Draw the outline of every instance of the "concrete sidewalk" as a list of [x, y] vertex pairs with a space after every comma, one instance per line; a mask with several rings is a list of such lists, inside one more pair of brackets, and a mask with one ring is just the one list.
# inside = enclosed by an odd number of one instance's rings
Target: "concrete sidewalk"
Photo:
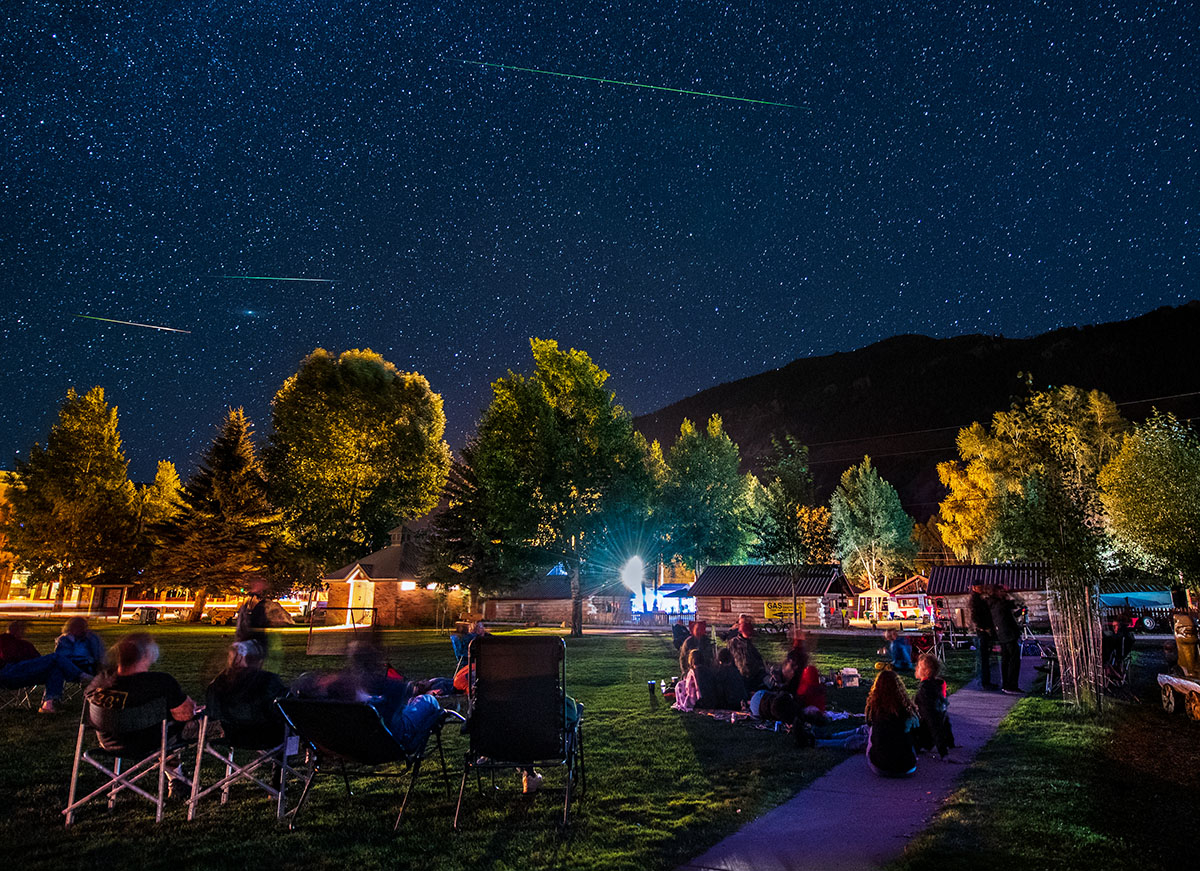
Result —
[[[947, 761], [922, 756], [916, 775], [907, 779], [887, 779], [871, 773], [862, 751], [839, 764], [787, 802], [755, 820], [702, 855], [681, 866], [679, 871], [856, 871], [880, 868], [899, 857], [909, 840], [923, 829], [953, 790], [955, 781], [995, 732], [999, 723], [1020, 697], [981, 690], [975, 681], [951, 695], [949, 711], [958, 748], [951, 751]], [[1021, 687], [1031, 687], [1038, 657], [1023, 657]]]

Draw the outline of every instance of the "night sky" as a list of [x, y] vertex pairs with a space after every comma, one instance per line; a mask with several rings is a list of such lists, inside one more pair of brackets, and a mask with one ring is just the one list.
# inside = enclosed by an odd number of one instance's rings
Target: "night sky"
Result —
[[[640, 414], [715, 384], [901, 333], [1031, 335], [1057, 326], [1122, 319], [1197, 296], [1198, 7], [1196, 3], [700, 3], [350, 3], [59, 3], [10, 1], [0, 9], [0, 340], [0, 466], [44, 436], [67, 389], [102, 385], [119, 412], [132, 477], [146, 481], [160, 458], [172, 459], [186, 478], [228, 406], [244, 406], [265, 436], [271, 396], [311, 349], [373, 348], [402, 369], [420, 371], [444, 397], [452, 446], [469, 435], [498, 375], [529, 367], [532, 334], [589, 351], [626, 407]], [[467, 59], [806, 106], [783, 108], [481, 67]], [[78, 319], [79, 314], [190, 330], [172, 333]], [[324, 278], [335, 283], [238, 280], [223, 275]]]

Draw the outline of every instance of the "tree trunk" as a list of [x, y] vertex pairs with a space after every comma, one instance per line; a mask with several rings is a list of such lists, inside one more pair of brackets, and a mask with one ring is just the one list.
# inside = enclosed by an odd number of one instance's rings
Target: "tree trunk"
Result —
[[581, 637], [583, 633], [583, 619], [582, 598], [580, 578], [580, 563], [576, 560], [572, 560], [570, 570], [570, 586], [572, 603], [571, 616], [571, 628], [570, 633], [572, 637]]
[[188, 618], [188, 623], [197, 623], [201, 621], [204, 609], [206, 605], [209, 592], [207, 587], [203, 587], [197, 593], [194, 601], [193, 606]]
[[65, 597], [66, 583], [60, 579], [57, 588], [52, 609], [53, 612], [59, 612], [63, 610]]
[[468, 586], [468, 608], [472, 615], [480, 612], [480, 594], [478, 586]]

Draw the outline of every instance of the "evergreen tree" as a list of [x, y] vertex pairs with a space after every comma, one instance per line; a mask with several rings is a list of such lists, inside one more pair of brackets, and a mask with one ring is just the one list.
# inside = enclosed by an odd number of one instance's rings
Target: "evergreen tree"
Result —
[[898, 572], [911, 567], [916, 554], [917, 544], [913, 537], [914, 521], [903, 509], [898, 493], [890, 484], [882, 479], [872, 465], [869, 457], [864, 457], [864, 462], [845, 471], [831, 499], [831, 525], [838, 555], [847, 577], [866, 580], [869, 585], [886, 586], [887, 580]]
[[279, 514], [267, 499], [265, 476], [254, 449], [251, 425], [241, 408], [229, 411], [219, 433], [206, 452], [200, 466], [183, 490], [181, 508], [177, 515], [160, 529], [161, 543], [153, 573], [157, 583], [195, 590], [197, 595], [191, 618], [199, 621], [209, 594], [239, 592], [252, 579], [270, 580], [270, 555], [279, 531]]
[[14, 482], [9, 494], [11, 511], [5, 531], [19, 567], [27, 571], [37, 584], [60, 580], [55, 607], [61, 607], [67, 589], [101, 573], [114, 580], [132, 580], [139, 567], [137, 494], [127, 475], [127, 467], [118, 430], [117, 409], [107, 406], [102, 387], [94, 387], [81, 397], [70, 388], [44, 446], [35, 443], [26, 461], [17, 460]]

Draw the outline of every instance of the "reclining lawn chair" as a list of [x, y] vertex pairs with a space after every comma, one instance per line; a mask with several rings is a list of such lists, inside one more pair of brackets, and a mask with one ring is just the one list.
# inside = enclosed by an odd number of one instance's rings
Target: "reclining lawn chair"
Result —
[[457, 829], [468, 775], [474, 769], [479, 787], [479, 772], [554, 764], [563, 765], [566, 778], [562, 826], [567, 826], [572, 798], [583, 792], [584, 774], [581, 722], [582, 709], [570, 724], [565, 715], [565, 643], [559, 638], [550, 636], [510, 637], [486, 635], [476, 639], [470, 646], [469, 663], [476, 677], [469, 689], [469, 717], [465, 728], [470, 739], [453, 827]]
[[35, 705], [34, 692], [39, 687], [35, 685], [21, 686], [6, 685], [0, 681], [0, 711], [11, 707], [33, 709]]
[[[398, 829], [408, 800], [415, 786], [428, 745], [428, 735], [412, 750], [405, 748], [390, 731], [375, 708], [363, 702], [287, 697], [277, 703], [289, 727], [310, 751], [311, 767], [296, 807], [290, 813], [289, 829], [293, 829], [319, 771], [327, 763], [336, 762], [340, 768], [348, 794], [352, 794], [346, 767], [347, 763], [375, 768], [393, 763], [399, 764], [409, 771], [409, 782], [393, 829]], [[441, 739], [441, 730], [450, 719], [464, 720], [457, 712], [443, 711], [430, 733], [437, 747], [448, 797], [451, 792]]]
[[[101, 689], [91, 691], [85, 696], [77, 738], [67, 807], [63, 811], [67, 826], [71, 825], [80, 806], [106, 793], [108, 808], [113, 808], [118, 793], [128, 790], [146, 799], [156, 806], [156, 822], [163, 820], [169, 771], [174, 779], [189, 789], [192, 781], [182, 775], [180, 767], [184, 752], [190, 748], [190, 741], [181, 737], [173, 726], [183, 726], [174, 721], [164, 698], [131, 708], [123, 707], [125, 694]], [[81, 798], [76, 798], [81, 762], [86, 762], [104, 774], [105, 783]], [[159, 726], [157, 741], [121, 737], [135, 734]], [[157, 774], [157, 790], [154, 794], [138, 785], [138, 781], [152, 774]], [[85, 735], [90, 730], [97, 734], [97, 748], [84, 751]], [[116, 740], [100, 740], [100, 732], [117, 736]]]
[[[276, 817], [281, 820], [285, 816], [287, 779], [291, 771], [288, 764], [288, 756], [298, 754], [299, 742], [279, 717], [277, 708], [268, 695], [256, 704], [243, 703], [223, 704], [211, 685], [207, 693], [206, 714], [201, 721], [191, 793], [188, 804], [188, 820], [194, 819], [198, 803], [206, 796], [220, 789], [222, 806], [228, 802], [231, 786], [240, 780], [255, 784], [276, 800]], [[225, 767], [225, 775], [201, 790], [202, 764], [206, 755], [214, 758]], [[235, 760], [239, 752], [249, 756], [240, 764]], [[219, 735], [213, 727], [219, 723]]]

